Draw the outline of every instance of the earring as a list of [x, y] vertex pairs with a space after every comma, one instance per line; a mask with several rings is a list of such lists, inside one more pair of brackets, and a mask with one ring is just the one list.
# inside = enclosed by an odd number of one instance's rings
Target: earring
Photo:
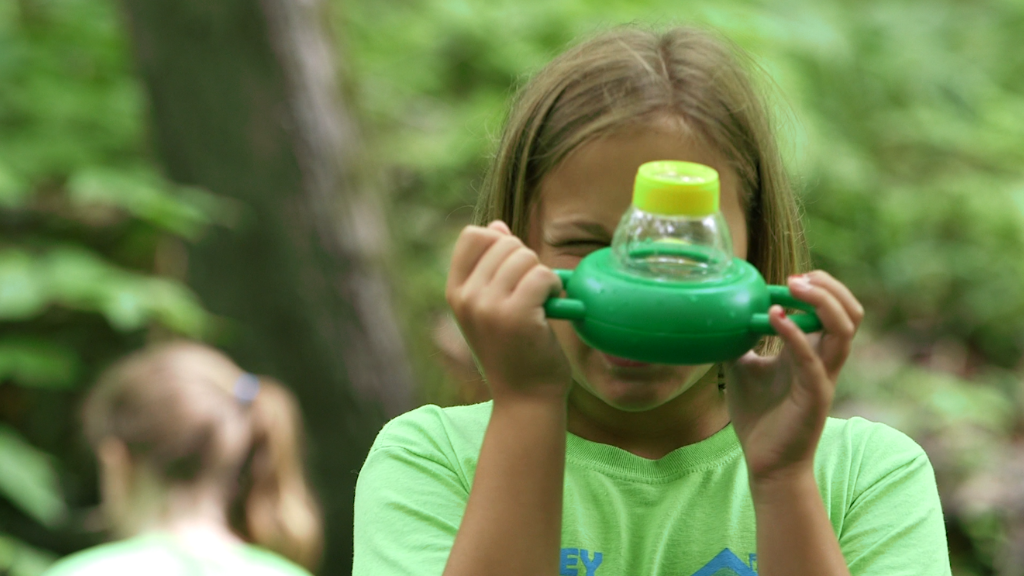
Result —
[[724, 391], [726, 386], [725, 376], [724, 369], [724, 365], [719, 363], [718, 368], [718, 388], [720, 391]]

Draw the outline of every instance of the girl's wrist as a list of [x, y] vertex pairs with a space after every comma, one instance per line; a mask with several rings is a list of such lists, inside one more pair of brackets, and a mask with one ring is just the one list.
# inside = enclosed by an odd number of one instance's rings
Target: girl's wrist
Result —
[[749, 478], [749, 484], [755, 508], [777, 506], [785, 506], [795, 501], [799, 501], [809, 497], [821, 498], [813, 470], [813, 462], [799, 464], [788, 468], [758, 475], [751, 474]]
[[566, 406], [571, 384], [568, 380], [564, 382], [559, 379], [553, 379], [544, 382], [532, 381], [528, 383], [519, 382], [513, 383], [500, 380], [488, 379], [489, 387], [495, 404], [554, 405]]
[[513, 418], [544, 419], [555, 419], [564, 424], [567, 411], [567, 392], [563, 393], [552, 390], [536, 390], [522, 391], [517, 390], [513, 391], [504, 391], [493, 395], [492, 419], [496, 414], [506, 415]]

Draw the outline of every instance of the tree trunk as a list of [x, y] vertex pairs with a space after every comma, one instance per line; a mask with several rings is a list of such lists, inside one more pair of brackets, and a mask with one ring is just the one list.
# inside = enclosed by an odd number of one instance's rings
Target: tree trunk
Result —
[[188, 281], [211, 311], [227, 319], [222, 344], [245, 370], [273, 375], [291, 386], [303, 406], [310, 443], [310, 467], [328, 522], [323, 574], [348, 574], [351, 562], [352, 494], [356, 475], [371, 441], [386, 418], [410, 407], [411, 377], [381, 268], [386, 233], [375, 201], [357, 189], [358, 140], [353, 122], [340, 105], [334, 54], [322, 24], [325, 9], [319, 0], [124, 0], [140, 69], [150, 98], [153, 135], [157, 151], [171, 179], [239, 200], [244, 208], [238, 229], [216, 228], [189, 250]]

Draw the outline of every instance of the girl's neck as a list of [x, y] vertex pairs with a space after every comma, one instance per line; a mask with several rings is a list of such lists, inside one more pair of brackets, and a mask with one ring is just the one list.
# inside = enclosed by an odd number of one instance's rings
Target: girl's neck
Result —
[[181, 518], [156, 524], [153, 530], [169, 534], [188, 548], [194, 550], [210, 549], [217, 550], [234, 547], [244, 542], [222, 522], [207, 518], [197, 517], [195, 518]]
[[135, 533], [145, 533], [158, 532], [171, 535], [191, 548], [221, 547], [240, 544], [242, 540], [230, 529], [221, 492], [212, 488], [191, 487], [187, 489], [165, 489], [160, 497], [149, 501], [154, 504], [146, 509], [144, 504], [136, 508], [138, 515], [135, 521]]
[[568, 420], [568, 431], [587, 440], [617, 447], [647, 459], [659, 459], [678, 448], [705, 440], [729, 424], [729, 418], [725, 395], [711, 379], [698, 384], [662, 406], [644, 412], [627, 412], [614, 408], [581, 387], [575, 385], [569, 395]]

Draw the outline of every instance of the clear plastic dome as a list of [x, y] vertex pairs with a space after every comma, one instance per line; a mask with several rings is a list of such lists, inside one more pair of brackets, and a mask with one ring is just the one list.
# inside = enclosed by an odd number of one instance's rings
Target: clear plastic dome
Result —
[[630, 273], [661, 280], [696, 282], [713, 280], [722, 276], [731, 263], [733, 255], [731, 240], [727, 225], [720, 211], [701, 216], [685, 215], [666, 215], [650, 213], [631, 205], [618, 225], [612, 243], [612, 258], [618, 267]]

